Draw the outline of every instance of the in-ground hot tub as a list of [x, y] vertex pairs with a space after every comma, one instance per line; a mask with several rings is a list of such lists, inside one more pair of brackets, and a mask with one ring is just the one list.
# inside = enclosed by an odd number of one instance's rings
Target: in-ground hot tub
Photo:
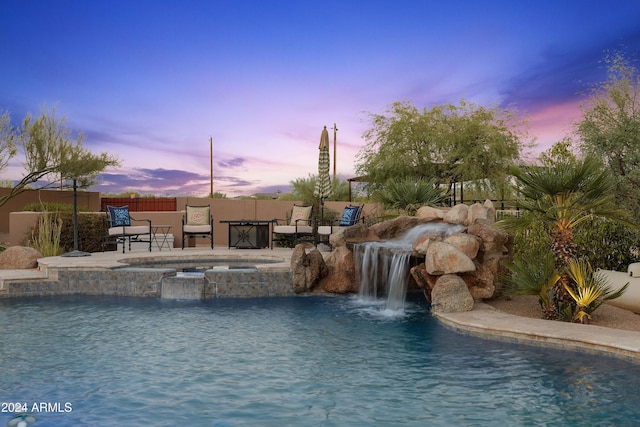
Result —
[[153, 268], [174, 269], [178, 272], [203, 272], [213, 269], [236, 269], [240, 268], [245, 269], [255, 269], [259, 266], [273, 264], [282, 262], [282, 259], [278, 257], [253, 257], [243, 258], [239, 257], [219, 256], [209, 257], [151, 257], [129, 258], [120, 261], [126, 265], [117, 269], [126, 268]]
[[232, 257], [179, 257], [131, 258], [121, 261], [128, 265], [114, 269], [121, 271], [166, 271], [161, 280], [160, 293], [160, 298], [177, 299], [203, 299], [221, 297], [285, 296], [294, 294], [289, 266], [276, 265], [283, 261], [277, 257], [250, 257], [246, 258]]

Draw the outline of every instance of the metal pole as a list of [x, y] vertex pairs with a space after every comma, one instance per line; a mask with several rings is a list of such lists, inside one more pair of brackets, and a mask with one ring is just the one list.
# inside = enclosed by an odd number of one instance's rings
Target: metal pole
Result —
[[75, 257], [90, 256], [91, 254], [87, 252], [79, 251], [78, 248], [78, 228], [77, 205], [77, 180], [75, 177], [73, 180], [73, 228], [74, 246], [74, 250], [70, 252], [64, 254], [61, 256], [68, 257]]
[[77, 181], [75, 177], [73, 180], [73, 222], [74, 228], [73, 226], [74, 240], [74, 251], [78, 251], [78, 233], [77, 200]]
[[210, 197], [213, 198], [213, 150], [212, 137], [210, 137]]
[[336, 163], [337, 165], [336, 158], [336, 138], [337, 126], [335, 122], [334, 125], [334, 129], [333, 127], [334, 133], [334, 141], [333, 160], [333, 179], [335, 182], [336, 176]]

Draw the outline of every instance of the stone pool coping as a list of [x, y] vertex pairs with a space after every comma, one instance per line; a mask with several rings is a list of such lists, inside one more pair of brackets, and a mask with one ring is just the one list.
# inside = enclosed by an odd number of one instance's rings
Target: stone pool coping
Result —
[[[634, 363], [640, 363], [640, 332], [621, 330], [590, 325], [575, 324], [520, 317], [501, 312], [485, 303], [476, 303], [473, 311], [460, 313], [434, 313], [434, 317], [444, 326], [456, 332], [496, 340], [607, 355], [625, 359]], [[132, 251], [125, 254], [118, 252], [95, 253], [85, 257], [50, 257], [39, 259], [39, 269], [21, 270], [0, 270], [0, 298], [11, 298], [7, 293], [8, 283], [17, 282], [33, 282], [56, 281], [60, 272], [90, 274], [123, 266], [123, 261], [130, 258], [169, 260], [184, 257], [191, 259], [207, 258], [252, 259], [260, 258], [274, 262], [256, 265], [258, 270], [265, 273], [290, 273], [290, 261], [292, 250], [287, 248], [261, 249], [234, 249], [220, 248], [210, 249], [188, 248], [159, 252]]]
[[242, 297], [285, 296], [294, 294], [291, 284], [290, 261], [292, 251], [288, 249], [265, 250], [211, 249], [190, 248], [185, 250], [175, 250], [159, 252], [136, 250], [124, 254], [120, 252], [93, 253], [88, 256], [63, 256], [42, 258], [38, 260], [38, 268], [30, 270], [0, 270], [0, 298], [65, 295], [99, 295], [145, 297], [163, 297], [163, 283], [173, 280], [177, 275], [176, 269], [168, 267], [139, 267], [137, 263], [154, 261], [167, 262], [183, 259], [188, 262], [226, 259], [251, 263], [251, 269], [207, 270], [197, 283], [202, 289], [201, 297]]
[[457, 313], [433, 313], [437, 320], [446, 327], [457, 332], [478, 337], [514, 343], [519, 343], [559, 349], [568, 349], [574, 351], [613, 356], [634, 363], [640, 363], [640, 332], [616, 329], [598, 326], [520, 317], [502, 312], [485, 303], [476, 302], [472, 311]]

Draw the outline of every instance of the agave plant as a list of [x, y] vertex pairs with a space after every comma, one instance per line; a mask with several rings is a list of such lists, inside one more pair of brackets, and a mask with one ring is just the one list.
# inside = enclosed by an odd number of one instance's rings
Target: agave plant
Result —
[[601, 275], [595, 275], [592, 267], [587, 261], [581, 260], [569, 260], [567, 267], [567, 273], [572, 280], [575, 288], [566, 284], [564, 285], [566, 290], [576, 303], [576, 310], [573, 316], [573, 320], [581, 323], [588, 324], [591, 318], [591, 314], [606, 300], [616, 298], [622, 295], [626, 290], [629, 284], [628, 283], [618, 290], [613, 292], [605, 277]]

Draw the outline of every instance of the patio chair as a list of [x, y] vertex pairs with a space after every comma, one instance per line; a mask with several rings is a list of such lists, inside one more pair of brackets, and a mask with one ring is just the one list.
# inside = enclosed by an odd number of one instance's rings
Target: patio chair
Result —
[[149, 251], [151, 252], [152, 234], [151, 220], [147, 219], [135, 219], [130, 215], [128, 206], [117, 207], [111, 206], [107, 206], [107, 214], [106, 219], [108, 222], [107, 234], [103, 238], [102, 248], [104, 252], [107, 245], [116, 243], [116, 249], [118, 244], [122, 243], [122, 251], [124, 254], [127, 241], [130, 252], [132, 242], [143, 243], [148, 244]]
[[212, 250], [214, 247], [213, 220], [210, 210], [210, 206], [187, 206], [185, 208], [185, 214], [182, 218], [182, 250], [185, 246], [185, 242], [187, 238], [194, 238], [201, 237], [210, 239], [210, 246]]
[[274, 219], [273, 234], [273, 240], [280, 236], [292, 236], [294, 241], [294, 245], [298, 243], [300, 240], [309, 239], [315, 239], [313, 221], [310, 217], [311, 217], [312, 206], [300, 206], [294, 204], [290, 216], [286, 220], [278, 219]]
[[344, 228], [352, 226], [360, 222], [364, 222], [364, 218], [362, 215], [364, 205], [347, 205], [344, 209], [340, 219], [335, 220], [319, 221], [316, 232], [317, 233], [316, 244], [320, 242], [320, 239], [324, 237], [328, 240], [328, 236]]

